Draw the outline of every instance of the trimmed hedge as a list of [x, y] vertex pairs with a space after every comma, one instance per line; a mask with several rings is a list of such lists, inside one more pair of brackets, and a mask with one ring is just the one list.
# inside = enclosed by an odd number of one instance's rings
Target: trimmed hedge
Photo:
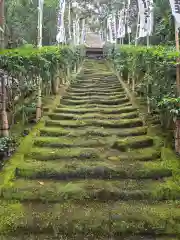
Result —
[[[0, 64], [1, 68], [10, 78], [6, 83], [7, 89], [9, 89], [7, 94], [8, 104], [7, 108], [11, 113], [14, 108], [14, 104], [20, 103], [20, 107], [18, 107], [18, 111], [22, 109], [27, 106], [32, 105], [31, 103], [36, 102], [36, 98], [38, 85], [38, 78], [41, 77], [42, 81], [42, 97], [53, 94], [56, 94], [57, 85], [69, 79], [69, 76], [72, 71], [82, 60], [84, 56], [84, 51], [82, 46], [75, 48], [71, 48], [67, 46], [58, 47], [56, 46], [50, 46], [48, 47], [43, 47], [40, 49], [29, 47], [31, 48], [24, 48], [9, 50], [5, 50], [0, 52]], [[31, 98], [30, 102], [25, 100], [30, 97]]]
[[151, 111], [160, 111], [161, 113], [164, 111], [172, 117], [180, 117], [180, 110], [179, 105], [180, 99], [177, 94], [176, 77], [176, 59], [180, 57], [180, 53], [176, 52], [174, 48], [158, 46], [147, 47], [143, 46], [133, 46], [119, 45], [115, 46], [109, 45], [104, 48], [104, 54], [108, 60], [112, 60], [114, 67], [117, 71], [122, 73], [124, 80], [126, 80], [132, 89], [135, 92], [142, 97], [149, 99], [150, 107]]
[[[38, 94], [39, 78], [42, 78], [41, 91], [42, 89], [41, 95], [42, 101], [45, 97], [46, 99], [57, 93], [60, 84], [71, 80], [70, 76], [72, 71], [77, 69], [84, 57], [84, 46], [73, 47], [65, 46], [51, 46], [43, 47], [40, 49], [34, 48], [31, 46], [27, 48], [4, 50], [0, 51], [0, 68], [5, 80], [6, 94], [6, 109], [8, 114], [9, 125], [12, 127], [15, 122], [22, 122], [22, 127], [33, 118], [35, 118]], [[0, 138], [0, 153], [9, 149], [9, 142], [12, 142], [10, 138]], [[2, 118], [1, 123], [2, 125]]]

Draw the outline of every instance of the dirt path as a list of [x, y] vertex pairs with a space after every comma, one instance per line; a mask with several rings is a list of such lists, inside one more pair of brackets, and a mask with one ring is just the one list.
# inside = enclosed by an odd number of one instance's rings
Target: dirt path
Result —
[[[34, 136], [34, 145], [30, 152], [26, 153], [23, 159], [18, 159], [15, 174], [15, 178], [1, 189], [2, 203], [0, 207], [1, 217], [0, 231], [5, 234], [0, 239], [29, 240], [64, 239], [112, 240], [116, 239], [133, 240], [170, 240], [175, 239], [179, 232], [180, 214], [179, 201], [172, 201], [179, 198], [180, 192], [172, 178], [172, 168], [162, 161], [159, 146], [156, 139], [147, 135], [147, 130], [139, 117], [137, 109], [133, 108], [118, 80], [106, 67], [103, 61], [93, 60], [87, 60], [82, 71], [68, 90], [68, 94], [62, 99], [60, 104], [53, 113], [49, 114], [49, 118], [40, 130], [40, 137]], [[7, 170], [12, 171], [13, 166]]]

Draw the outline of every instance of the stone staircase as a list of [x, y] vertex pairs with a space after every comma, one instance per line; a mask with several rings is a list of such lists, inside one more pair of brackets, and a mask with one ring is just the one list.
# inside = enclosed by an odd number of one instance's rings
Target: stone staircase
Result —
[[103, 48], [86, 48], [86, 57], [90, 59], [102, 59], [103, 57]]
[[23, 159], [19, 159], [16, 167], [15, 178], [1, 189], [1, 197], [2, 203], [0, 207], [1, 217], [0, 231], [2, 240], [19, 240], [23, 239], [30, 240], [62, 239], [93, 240], [122, 240], [176, 240], [180, 234], [180, 209], [179, 205], [180, 191], [174, 179], [172, 165], [162, 160], [159, 141], [154, 137], [148, 135], [147, 130], [139, 116], [138, 110], [132, 106], [118, 80], [108, 69], [102, 60], [86, 60], [83, 69], [77, 78], [76, 82], [72, 83], [59, 105], [53, 112], [49, 114], [44, 126], [40, 127], [40, 135], [33, 138], [33, 146], [30, 152], [26, 153]]

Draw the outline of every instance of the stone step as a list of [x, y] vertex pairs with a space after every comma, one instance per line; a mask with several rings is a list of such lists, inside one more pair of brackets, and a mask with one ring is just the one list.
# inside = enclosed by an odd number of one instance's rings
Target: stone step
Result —
[[69, 93], [77, 93], [75, 94], [83, 93], [87, 93], [88, 95], [89, 91], [91, 93], [96, 93], [98, 96], [98, 93], [107, 93], [109, 94], [114, 93], [118, 94], [116, 93], [120, 93], [124, 92], [124, 89], [120, 88], [121, 87], [112, 89], [106, 89], [105, 87], [103, 88], [89, 88], [85, 90], [86, 89], [70, 88], [66, 91]]
[[136, 110], [135, 112], [126, 113], [118, 114], [100, 114], [96, 113], [80, 114], [82, 115], [78, 114], [76, 115], [72, 113], [52, 113], [48, 114], [49, 118], [53, 120], [76, 120], [91, 119], [108, 120], [113, 119], [111, 120], [127, 119], [131, 119], [136, 118], [140, 115], [139, 114]]
[[172, 182], [171, 178], [163, 179], [159, 182], [156, 180], [151, 180], [147, 179], [143, 180], [135, 180], [131, 179], [119, 180], [93, 180], [89, 179], [85, 180], [65, 181], [58, 181], [42, 179], [43, 180], [32, 180], [20, 178], [12, 182], [11, 186], [3, 188], [1, 191], [1, 197], [7, 200], [15, 200], [24, 201], [49, 202], [54, 203], [63, 202], [69, 200], [80, 203], [81, 202], [86, 201], [86, 202], [95, 200], [100, 201], [116, 201], [121, 200], [125, 201], [132, 200], [140, 200], [159, 201], [170, 200], [175, 198], [180, 200], [180, 189], [175, 188], [169, 184]]
[[95, 109], [103, 108], [104, 109], [114, 109], [114, 110], [119, 108], [123, 108], [128, 107], [133, 105], [128, 101], [128, 102], [120, 104], [113, 105], [97, 104], [93, 103], [95, 104], [90, 104], [86, 103], [88, 104], [74, 105], [69, 105], [61, 104], [58, 106], [57, 107], [73, 109], [79, 109], [83, 108], [90, 109], [94, 108]]
[[[115, 161], [125, 160], [125, 161], [129, 160], [150, 161], [157, 158], [161, 157], [161, 152], [156, 149], [156, 145], [153, 149], [153, 147], [148, 147], [140, 149], [132, 149], [127, 152], [124, 153], [110, 148], [110, 144], [116, 140], [116, 136], [111, 136], [109, 146], [103, 147], [102, 145], [98, 147], [94, 148], [89, 146], [87, 147], [83, 146], [81, 147], [75, 146], [71, 148], [64, 146], [63, 148], [47, 147], [36, 147], [34, 146], [31, 150], [31, 152], [27, 153], [24, 157], [29, 156], [33, 159], [37, 159], [43, 161], [51, 160], [64, 159], [80, 159], [84, 160], [88, 159], [95, 160], [95, 161], [100, 159], [102, 160], [107, 159]], [[66, 143], [66, 144], [70, 144], [68, 139], [67, 138]], [[80, 146], [80, 141], [79, 144]]]
[[[88, 179], [102, 179], [107, 180], [112, 179], [116, 180], [125, 179], [138, 179], [136, 180], [145, 179], [150, 179], [159, 180], [163, 178], [172, 176], [172, 169], [165, 165], [160, 160], [156, 160], [151, 162], [133, 161], [127, 161], [107, 160], [105, 161], [97, 160], [96, 156], [92, 162], [91, 159], [82, 161], [77, 158], [73, 160], [69, 157], [68, 161], [63, 159], [62, 155], [60, 156], [57, 154], [47, 154], [46, 151], [42, 155], [38, 154], [33, 150], [34, 155], [28, 156], [34, 158], [28, 159], [16, 167], [16, 177], [24, 177], [27, 179], [52, 179], [61, 180]], [[44, 160], [43, 162], [37, 159]], [[62, 160], [58, 160], [59, 157]], [[49, 161], [53, 158], [54, 160]]]
[[139, 127], [143, 126], [143, 124], [142, 120], [138, 118], [133, 118], [135, 119], [130, 119], [112, 120], [100, 120], [96, 119], [92, 120], [88, 119], [84, 120], [60, 120], [62, 121], [54, 120], [46, 120], [45, 125], [46, 126], [51, 127], [49, 126], [56, 127], [65, 127], [74, 128], [94, 126], [102, 127], [115, 128], [128, 128]]
[[84, 92], [68, 92], [67, 90], [67, 94], [70, 96], [75, 97], [89, 97], [91, 96], [98, 97], [96, 96], [101, 97], [112, 97], [118, 95], [122, 94], [121, 95], [125, 94], [125, 92], [123, 90], [119, 92], [98, 92], [94, 90], [92, 91], [86, 92], [82, 91]]
[[124, 98], [109, 100], [98, 99], [96, 100], [91, 99], [87, 100], [89, 99], [83, 100], [77, 100], [65, 99], [61, 99], [61, 103], [68, 106], [71, 105], [77, 105], [92, 104], [105, 105], [109, 106], [114, 105], [118, 105], [129, 102], [129, 99], [126, 97]]
[[114, 129], [110, 128], [103, 129], [105, 128], [91, 127], [87, 128], [89, 129], [83, 128], [75, 129], [73, 130], [72, 128], [68, 129], [69, 128], [64, 129], [64, 128], [45, 127], [40, 129], [40, 135], [43, 136], [55, 137], [66, 136], [66, 137], [71, 136], [75, 137], [82, 136], [98, 136], [96, 137], [100, 136], [104, 137], [111, 136], [115, 135], [121, 137], [135, 136], [139, 136], [147, 134], [147, 127], [143, 127], [145, 126], [141, 127], [122, 129]]
[[[108, 152], [106, 155], [109, 160], [116, 161], [153, 161], [161, 158], [161, 152], [159, 148], [155, 145], [156, 146], [145, 147], [139, 148], [135, 148], [129, 149], [125, 152], [120, 151], [122, 152], [116, 151], [117, 152], [110, 151], [110, 155], [109, 157]], [[141, 136], [137, 136], [139, 137], [137, 138], [141, 137]], [[142, 136], [143, 137], [145, 137], [146, 136]]]
[[116, 138], [114, 137], [96, 137], [89, 139], [89, 137], [72, 137], [72, 136], [67, 138], [61, 137], [49, 137], [45, 136], [47, 137], [36, 137], [36, 139], [34, 141], [34, 146], [41, 147], [59, 148], [63, 148], [86, 147], [90, 147], [88, 148], [94, 147], [94, 148], [106, 146], [110, 146], [114, 144]]
[[121, 151], [128, 151], [129, 148], [136, 148], [136, 149], [140, 148], [149, 147], [153, 146], [153, 138], [148, 136], [138, 136], [134, 137], [128, 137], [125, 139], [120, 139], [116, 140], [116, 141], [113, 145], [113, 147]]
[[137, 109], [128, 104], [129, 105], [124, 104], [124, 106], [118, 107], [116, 105], [116, 108], [112, 107], [112, 106], [108, 108], [99, 107], [95, 106], [83, 108], [73, 108], [62, 106], [62, 105], [58, 107], [54, 110], [54, 112], [59, 113], [63, 113], [80, 114], [92, 113], [107, 114], [117, 114], [130, 113], [136, 111]]
[[30, 158], [39, 160], [44, 161], [62, 159], [74, 159], [85, 160], [89, 159], [97, 161], [98, 160], [101, 158], [99, 151], [95, 148], [85, 147], [87, 148], [77, 147], [71, 148], [67, 147], [61, 148], [36, 147], [34, 146], [29, 153], [25, 154], [25, 157], [30, 157]]
[[119, 88], [120, 86], [119, 82], [107, 82], [109, 81], [102, 82], [96, 81], [88, 82], [84, 81], [82, 82], [78, 82], [71, 84], [71, 87], [74, 88], [85, 88], [85, 89], [98, 87], [99, 88], [105, 88], [112, 89]]
[[26, 230], [23, 234], [23, 231], [22, 233], [15, 236], [13, 235], [0, 235], [0, 239], [3, 240], [85, 240], [83, 239], [92, 240], [177, 240], [179, 239], [175, 237], [177, 236], [169, 235], [171, 236], [167, 235], [162, 236], [161, 234], [159, 235], [154, 235], [147, 234], [143, 235], [129, 235], [129, 234], [121, 236], [120, 238], [118, 237], [112, 237], [111, 234], [108, 234], [108, 236], [92, 236], [88, 234], [87, 235], [79, 234], [75, 234], [75, 233], [71, 236], [67, 236], [67, 234], [55, 234], [57, 233], [51, 234], [27, 234]]
[[106, 90], [104, 89], [112, 91], [119, 89], [123, 89], [121, 85], [119, 84], [114, 84], [110, 83], [104, 84], [101, 85], [101, 84], [97, 82], [97, 83], [92, 84], [91, 82], [91, 84], [87, 83], [81, 84], [73, 84], [70, 86], [73, 91], [73, 89], [75, 90], [79, 90], [77, 89], [84, 90], [95, 89], [96, 91], [96, 89], [104, 90]]
[[[107, 236], [115, 237], [123, 235], [124, 236], [135, 233], [135, 235], [140, 234], [147, 234], [156, 235], [160, 234], [167, 235], [179, 235], [179, 221], [180, 215], [179, 202], [175, 203], [170, 202], [164, 203], [158, 203], [156, 202], [151, 204], [145, 201], [119, 201], [115, 203], [110, 202], [104, 203], [99, 203], [95, 202], [82, 204], [78, 203], [68, 202], [58, 204], [38, 203], [18, 203], [14, 204], [8, 203], [0, 207], [2, 213], [1, 218], [3, 222], [1, 232], [4, 233], [5, 231], [15, 235], [25, 232], [38, 235], [44, 233], [52, 234], [56, 233], [60, 234], [68, 233], [69, 237], [75, 234], [81, 234], [86, 236], [90, 235], [94, 239], [100, 236], [106, 238]], [[11, 219], [11, 224], [9, 224], [9, 219]]]
[[63, 99], [72, 100], [107, 100], [105, 101], [110, 100], [114, 100], [121, 99], [126, 97], [126, 94], [122, 93], [124, 94], [119, 94], [112, 96], [106, 96], [108, 95], [102, 96], [97, 95], [81, 96], [75, 96], [67, 95], [63, 97]]

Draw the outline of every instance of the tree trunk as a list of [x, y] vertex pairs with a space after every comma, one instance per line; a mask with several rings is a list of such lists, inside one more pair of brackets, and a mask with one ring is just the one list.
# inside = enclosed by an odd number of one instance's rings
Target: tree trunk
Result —
[[75, 74], [77, 71], [76, 63], [74, 63], [74, 69], [73, 70]]
[[59, 84], [59, 77], [57, 74], [52, 80], [52, 92], [55, 96], [58, 92]]
[[176, 119], [175, 124], [175, 149], [176, 153], [180, 154], [180, 119]]
[[38, 79], [38, 91], [37, 100], [36, 115], [36, 121], [37, 123], [40, 119], [42, 115], [42, 98], [41, 93], [42, 95], [41, 84], [42, 80], [40, 76], [39, 75], [37, 81]]
[[0, 48], [3, 49], [4, 49], [4, 44], [5, 46], [4, 42], [5, 44], [4, 39], [4, 0], [1, 0], [0, 3], [0, 28], [1, 26], [0, 35]]
[[135, 77], [133, 77], [132, 80], [132, 91], [135, 92]]
[[8, 137], [9, 135], [9, 127], [7, 114], [6, 109], [6, 94], [5, 81], [4, 76], [1, 76], [1, 84], [2, 88], [1, 92], [2, 90], [1, 99], [1, 104], [2, 108], [1, 111], [2, 109], [1, 114], [2, 126], [1, 135], [4, 137]]
[[67, 67], [67, 72], [66, 70], [67, 74], [67, 80], [69, 83], [70, 75], [70, 69], [71, 68]]

